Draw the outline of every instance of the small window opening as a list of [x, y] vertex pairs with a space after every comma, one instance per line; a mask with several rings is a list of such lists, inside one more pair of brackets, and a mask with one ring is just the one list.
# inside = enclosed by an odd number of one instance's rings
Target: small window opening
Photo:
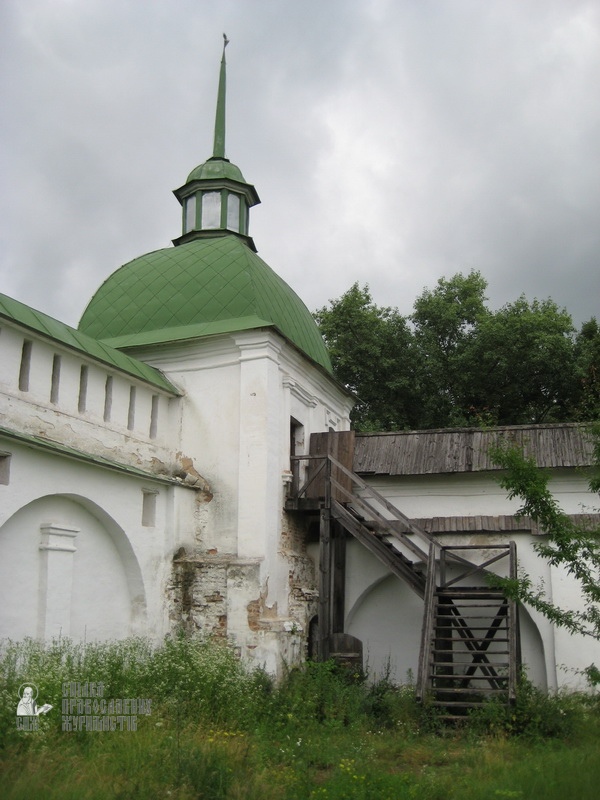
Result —
[[290, 417], [290, 456], [304, 454], [305, 450], [305, 432], [304, 425], [293, 417]]
[[232, 231], [239, 232], [240, 226], [240, 198], [237, 194], [229, 193], [227, 200], [227, 228]]
[[51, 387], [50, 396], [50, 402], [57, 405], [59, 398], [60, 379], [61, 363], [61, 356], [57, 355], [54, 355], [52, 365]]
[[142, 492], [142, 526], [147, 527], [154, 527], [156, 524], [156, 508], [158, 491], [154, 490], [146, 490], [145, 488]]
[[132, 386], [130, 388], [129, 398], [128, 417], [127, 426], [128, 430], [133, 430], [135, 423], [135, 411], [136, 391], [136, 387]]
[[23, 343], [21, 357], [19, 376], [19, 390], [26, 392], [29, 391], [29, 383], [31, 363], [32, 345], [32, 341], [26, 339]]
[[185, 228], [184, 232], [186, 233], [195, 229], [196, 227], [196, 196], [192, 195], [185, 199]]
[[103, 417], [105, 422], [111, 421], [112, 408], [113, 390], [113, 376], [109, 375], [106, 380], [105, 385], [104, 413]]
[[292, 474], [292, 485], [291, 487], [293, 495], [297, 493], [306, 470], [306, 462], [296, 461], [291, 457], [305, 453], [305, 430], [303, 425], [293, 417], [290, 417], [290, 467]]
[[157, 437], [158, 423], [159, 397], [157, 394], [152, 396], [151, 412], [151, 416], [149, 432], [149, 436], [153, 439]]
[[11, 454], [7, 453], [0, 453], [0, 485], [8, 485], [10, 481], [10, 466]]
[[86, 411], [87, 403], [88, 378], [89, 370], [88, 365], [82, 365], [80, 369], [79, 394], [78, 397], [78, 409], [79, 413], [83, 413]]
[[207, 192], [202, 195], [202, 229], [217, 229], [221, 227], [221, 192]]

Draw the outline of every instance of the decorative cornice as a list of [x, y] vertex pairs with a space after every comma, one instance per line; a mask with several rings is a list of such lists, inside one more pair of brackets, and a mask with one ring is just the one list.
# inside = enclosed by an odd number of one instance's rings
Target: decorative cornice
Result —
[[39, 548], [40, 550], [68, 552], [72, 553], [76, 552], [74, 541], [81, 529], [55, 523], [44, 523], [40, 527], [42, 538]]
[[302, 402], [308, 407], [314, 408], [318, 405], [318, 401], [316, 397], [307, 391], [292, 378], [286, 375], [283, 379], [282, 382], [284, 389], [288, 389], [290, 393]]

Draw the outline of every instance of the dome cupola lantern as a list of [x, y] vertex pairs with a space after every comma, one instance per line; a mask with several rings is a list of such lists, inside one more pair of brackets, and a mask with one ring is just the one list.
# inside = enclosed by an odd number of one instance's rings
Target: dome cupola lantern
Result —
[[331, 359], [312, 314], [287, 283], [259, 257], [248, 233], [248, 209], [260, 202], [255, 188], [246, 182], [240, 170], [225, 157], [225, 60], [223, 51], [219, 84], [213, 155], [190, 173], [185, 184], [174, 192], [183, 210], [183, 234], [170, 246], [142, 255], [123, 265], [105, 280], [88, 303], [79, 324], [80, 331], [111, 347], [134, 353], [174, 343], [196, 342], [205, 338], [261, 329], [273, 329], [302, 354], [328, 374], [332, 374]]
[[198, 239], [233, 234], [239, 237], [256, 253], [256, 248], [249, 234], [249, 208], [260, 202], [256, 189], [246, 182], [240, 170], [225, 157], [226, 101], [226, 70], [225, 49], [229, 41], [224, 34], [223, 54], [221, 61], [214, 134], [213, 156], [190, 173], [185, 184], [173, 192], [182, 206], [183, 234], [172, 242], [177, 246]]

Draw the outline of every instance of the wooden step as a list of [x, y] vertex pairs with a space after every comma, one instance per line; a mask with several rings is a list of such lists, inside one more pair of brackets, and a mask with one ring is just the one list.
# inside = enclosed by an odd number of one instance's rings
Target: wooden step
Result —
[[488, 631], [491, 629], [497, 631], [502, 631], [508, 628], [508, 624], [496, 625], [491, 626], [496, 619], [500, 619], [500, 622], [506, 623], [506, 617], [492, 617], [489, 625], [472, 625], [467, 622], [461, 617], [438, 617], [437, 619], [442, 619], [445, 623], [454, 621], [454, 626], [448, 625], [442, 625], [439, 627], [446, 628], [454, 627], [458, 629], [462, 627], [459, 623], [463, 622], [473, 631]]
[[[435, 607], [436, 613], [447, 612], [445, 616], [452, 616], [470, 614], [476, 611], [484, 611], [484, 613], [480, 613], [479, 616], [484, 616], [484, 614], [489, 616], [506, 616], [507, 606], [501, 605], [500, 607], [497, 602], [491, 603], [486, 603], [480, 602], [471, 606], [465, 604], [461, 603], [446, 604], [438, 603]], [[486, 611], [483, 609], [495, 609], [496, 611], [492, 612]]]
[[430, 700], [428, 704], [436, 707], [461, 708], [480, 708], [484, 701], [484, 697], [480, 702], [468, 701], [446, 701]]
[[[450, 654], [455, 651], [457, 653], [472, 653], [502, 655], [508, 652], [509, 639], [500, 637], [496, 640], [487, 638], [477, 637], [449, 637], [435, 636], [433, 651], [439, 653], [445, 653]], [[502, 649], [492, 648], [492, 644], [501, 645]], [[483, 644], [491, 646], [482, 647]]]
[[459, 626], [452, 627], [448, 626], [440, 626], [438, 629], [433, 631], [433, 639], [442, 641], [462, 643], [468, 642], [481, 641], [490, 644], [509, 641], [509, 637], [510, 631], [505, 628], [495, 629], [499, 636], [489, 635], [482, 635], [482, 628], [477, 628], [477, 636], [473, 633], [471, 628], [467, 626], [463, 627]]
[[[461, 675], [453, 674], [455, 675], [449, 676], [454, 682], [459, 681], [488, 681], [491, 679], [496, 682], [500, 681], [504, 681], [508, 682], [509, 677], [505, 675], [496, 675], [492, 677], [483, 675]], [[437, 674], [431, 673], [429, 677], [442, 677]]]
[[470, 696], [482, 694], [488, 695], [493, 694], [506, 694], [506, 688], [494, 688], [478, 687], [476, 689], [465, 687], [442, 687], [438, 686], [434, 688], [434, 692], [449, 695], [461, 695], [461, 694]]
[[437, 587], [434, 591], [434, 596], [440, 598], [452, 599], [457, 598], [464, 600], [492, 599], [505, 602], [506, 598], [502, 590], [497, 590], [487, 587], [482, 586], [480, 587]]
[[[441, 667], [445, 668], [454, 667], [461, 668], [468, 667], [490, 667], [497, 669], [508, 668], [508, 661], [491, 660], [487, 657], [485, 652], [475, 651], [472, 652], [462, 651], [458, 653], [453, 653], [449, 651], [444, 651], [436, 650], [433, 655], [456, 656], [469, 656], [460, 660], [447, 658], [446, 660], [434, 658], [430, 663], [431, 667]], [[503, 656], [510, 655], [509, 651], [505, 651], [496, 655]], [[479, 656], [486, 656], [486, 659], [479, 658]], [[477, 656], [477, 660], [473, 659]]]
[[430, 680], [443, 681], [451, 682], [457, 688], [461, 688], [465, 683], [469, 683], [473, 680], [479, 680], [484, 684], [491, 681], [496, 682], [506, 683], [506, 676], [498, 674], [492, 667], [487, 674], [468, 676], [469, 680], [465, 680], [462, 676], [457, 674], [432, 671], [428, 672], [428, 676]]

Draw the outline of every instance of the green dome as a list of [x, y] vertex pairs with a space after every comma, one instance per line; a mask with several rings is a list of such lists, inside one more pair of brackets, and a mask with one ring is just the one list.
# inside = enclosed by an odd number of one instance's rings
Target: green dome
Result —
[[246, 183], [241, 171], [238, 167], [226, 159], [217, 158], [213, 157], [195, 168], [189, 175], [186, 182], [189, 183], [195, 180], [218, 180], [227, 179], [241, 183]]
[[93, 296], [80, 321], [79, 330], [114, 347], [125, 348], [200, 337], [215, 334], [272, 326], [315, 362], [331, 373], [331, 364], [327, 350], [312, 315], [297, 295], [266, 263], [233, 234], [191, 242], [146, 254], [126, 264], [110, 276]]

